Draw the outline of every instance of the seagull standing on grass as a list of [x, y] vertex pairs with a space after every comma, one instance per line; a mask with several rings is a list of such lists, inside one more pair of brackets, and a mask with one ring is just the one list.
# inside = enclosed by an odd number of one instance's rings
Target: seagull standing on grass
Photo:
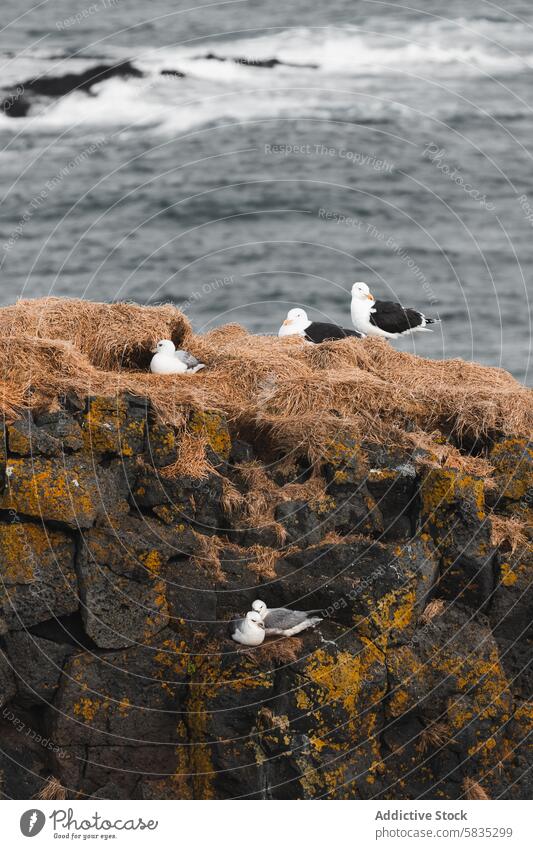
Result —
[[151, 360], [150, 367], [151, 372], [157, 374], [193, 374], [206, 367], [201, 363], [192, 355], [186, 351], [180, 350], [176, 350], [174, 343], [170, 340], [160, 340], [152, 351], [154, 355]]
[[230, 635], [234, 641], [246, 646], [258, 646], [263, 643], [265, 636], [265, 626], [260, 615], [253, 610], [248, 612], [244, 618], [233, 620], [230, 624]]
[[299, 633], [308, 628], [314, 627], [322, 621], [322, 617], [315, 616], [311, 615], [319, 610], [303, 611], [291, 610], [287, 608], [278, 608], [268, 609], [266, 603], [260, 600], [255, 600], [252, 605], [252, 610], [258, 614], [264, 624], [265, 632], [267, 636], [279, 635], [289, 637]]
[[282, 338], [288, 336], [297, 335], [305, 339], [309, 342], [317, 344], [326, 341], [333, 341], [348, 337], [362, 338], [362, 332], [346, 329], [332, 323], [316, 322], [310, 321], [305, 310], [298, 308], [294, 308], [289, 311], [285, 320], [279, 330], [278, 336]]
[[390, 339], [420, 331], [430, 332], [426, 325], [435, 324], [439, 319], [429, 318], [415, 309], [405, 308], [400, 304], [395, 302], [376, 300], [370, 292], [367, 284], [363, 282], [355, 282], [352, 287], [351, 314], [353, 324], [357, 330], [369, 336], [375, 336]]

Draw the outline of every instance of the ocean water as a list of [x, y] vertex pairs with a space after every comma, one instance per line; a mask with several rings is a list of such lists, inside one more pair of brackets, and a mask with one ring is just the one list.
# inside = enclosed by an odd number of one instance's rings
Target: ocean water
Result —
[[[376, 0], [233, 0], [205, 3], [122, 0], [57, 0], [35, 4], [25, 0], [4, 0], [0, 48], [2, 96], [15, 103], [23, 90], [31, 106], [25, 118], [0, 113], [0, 303], [49, 294], [108, 300], [127, 299], [149, 303], [172, 301], [184, 307], [198, 332], [234, 320], [259, 333], [274, 333], [291, 306], [305, 306], [311, 317], [350, 325], [349, 290], [354, 280], [365, 280], [378, 297], [395, 299], [442, 319], [436, 331], [395, 342], [396, 347], [432, 357], [460, 357], [506, 368], [522, 381], [530, 381], [531, 316], [528, 298], [533, 258], [533, 4], [511, 0], [505, 3], [426, 0], [420, 7]], [[89, 91], [73, 91], [59, 98], [36, 97], [27, 82], [77, 74], [103, 64], [114, 67], [127, 60], [139, 74], [100, 81]]]

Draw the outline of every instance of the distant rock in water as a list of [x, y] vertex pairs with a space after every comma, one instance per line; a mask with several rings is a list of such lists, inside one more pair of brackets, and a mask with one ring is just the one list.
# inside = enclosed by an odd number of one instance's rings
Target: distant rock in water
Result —
[[185, 78], [186, 76], [187, 75], [183, 72], [178, 70], [167, 69], [163, 69], [160, 73], [161, 76], [170, 76], [178, 78]]
[[90, 94], [93, 86], [101, 82], [115, 77], [124, 78], [134, 77], [139, 78], [145, 75], [128, 60], [119, 64], [109, 65], [102, 64], [91, 68], [79, 73], [71, 73], [56, 77], [39, 77], [19, 84], [14, 93], [7, 95], [1, 103], [1, 108], [4, 114], [14, 118], [27, 116], [32, 103], [26, 94], [31, 93], [38, 96], [53, 98], [59, 98], [75, 91], [83, 91]]
[[316, 64], [303, 64], [286, 62], [273, 58], [261, 60], [248, 57], [228, 57], [220, 56], [211, 52], [203, 56], [195, 57], [210, 60], [214, 60], [222, 62], [230, 61], [239, 64], [247, 66], [270, 69], [279, 66], [295, 67], [304, 68], [316, 69], [320, 66]]
[[24, 90], [20, 85], [15, 92], [4, 98], [0, 103], [0, 111], [13, 118], [25, 117], [29, 109], [29, 104], [27, 100], [24, 96]]

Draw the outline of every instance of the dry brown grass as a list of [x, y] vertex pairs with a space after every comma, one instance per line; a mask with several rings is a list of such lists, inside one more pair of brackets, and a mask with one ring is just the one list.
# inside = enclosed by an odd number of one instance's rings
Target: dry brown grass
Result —
[[450, 742], [450, 731], [444, 723], [435, 722], [428, 725], [419, 735], [419, 749], [422, 754], [426, 753], [431, 748], [440, 748], [446, 745]]
[[[251, 335], [238, 325], [227, 325], [196, 337], [182, 313], [175, 306], [143, 307], [132, 304], [97, 304], [85, 301], [50, 298], [23, 302], [0, 309], [0, 405], [7, 418], [12, 418], [25, 408], [53, 407], [65, 393], [114, 395], [123, 390], [149, 399], [163, 420], [183, 429], [192, 411], [214, 410], [224, 413], [235, 431], [242, 431], [276, 450], [307, 454], [311, 461], [319, 461], [331, 440], [338, 432], [351, 431], [370, 439], [404, 446], [421, 437], [448, 462], [475, 462], [433, 439], [433, 432], [470, 438], [505, 435], [531, 436], [533, 416], [530, 392], [504, 371], [458, 360], [433, 361], [397, 351], [382, 339], [346, 340], [311, 347], [296, 338], [283, 339]], [[161, 337], [171, 337], [208, 364], [198, 375], [157, 376], [147, 372], [151, 346]], [[197, 440], [194, 447], [182, 447], [180, 468], [200, 463]]]
[[199, 479], [205, 478], [213, 470], [207, 459], [205, 450], [208, 443], [207, 438], [201, 434], [192, 434], [183, 423], [181, 430], [177, 458], [174, 463], [159, 470], [160, 475], [165, 478], [173, 478], [179, 476], [188, 476]]
[[275, 563], [281, 556], [278, 550], [259, 545], [253, 545], [246, 549], [247, 555], [251, 557], [250, 561], [247, 564], [248, 567], [259, 575], [268, 578], [276, 578]]
[[178, 345], [191, 333], [190, 323], [183, 313], [172, 305], [148, 307], [130, 303], [103, 304], [84, 300], [50, 297], [33, 300], [22, 300], [0, 310], [0, 336], [10, 348], [20, 338], [47, 340], [59, 340], [69, 342], [97, 368], [108, 371], [145, 365], [150, 358], [150, 350], [159, 339], [170, 338]]
[[221, 581], [226, 581], [226, 577], [222, 569], [220, 557], [220, 552], [227, 544], [216, 536], [208, 536], [193, 531], [196, 541], [196, 549], [191, 561], [196, 567], [201, 569]]
[[435, 598], [428, 603], [420, 617], [420, 621], [422, 624], [426, 624], [443, 613], [446, 607], [446, 604], [444, 600]]
[[301, 655], [302, 641], [299, 637], [291, 637], [289, 638], [279, 638], [269, 639], [262, 644], [257, 650], [256, 659], [261, 662], [266, 661], [274, 663], [277, 665], [285, 665], [295, 663]]
[[525, 522], [515, 517], [508, 517], [495, 514], [491, 514], [491, 540], [493, 545], [501, 548], [514, 554], [517, 549], [526, 545], [528, 540]]
[[41, 789], [40, 789], [35, 798], [46, 800], [65, 800], [67, 796], [67, 792], [59, 780], [53, 776], [49, 776]]
[[481, 784], [473, 779], [466, 777], [463, 782], [463, 789], [465, 798], [472, 800], [489, 800], [490, 797], [481, 785]]
[[[286, 537], [286, 532], [282, 525], [275, 521], [274, 515], [275, 509], [281, 498], [280, 489], [268, 475], [263, 465], [258, 460], [235, 465], [235, 471], [245, 489], [238, 506], [238, 512], [243, 527], [258, 529], [272, 529], [275, 533], [279, 546], [284, 544]], [[236, 498], [235, 507], [237, 508]]]
[[222, 491], [221, 504], [225, 514], [230, 517], [242, 511], [245, 503], [245, 500], [233, 483], [227, 477], [222, 477]]

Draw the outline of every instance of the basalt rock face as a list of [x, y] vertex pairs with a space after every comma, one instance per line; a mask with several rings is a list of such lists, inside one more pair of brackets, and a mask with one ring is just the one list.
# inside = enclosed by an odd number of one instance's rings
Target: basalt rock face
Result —
[[[305, 458], [263, 458], [217, 414], [189, 421], [189, 432], [202, 438], [213, 471], [201, 480], [179, 467], [180, 434], [158, 420], [146, 402], [132, 397], [67, 400], [61, 410], [7, 424], [0, 443], [0, 789], [5, 797], [30, 798], [48, 789], [53, 775], [69, 798], [210, 799], [243, 797], [260, 799], [311, 798], [457, 799], [473, 791], [490, 797], [531, 798], [527, 775], [532, 760], [525, 741], [531, 730], [531, 536], [523, 533], [531, 516], [533, 462], [530, 444], [520, 439], [487, 444], [494, 484], [439, 463], [420, 450], [409, 453], [361, 443], [342, 433], [314, 471]], [[257, 596], [269, 604], [323, 610], [323, 624], [294, 638], [273, 640], [244, 652], [226, 636], [226, 621], [246, 611]], [[490, 521], [520, 522], [520, 539], [496, 539]]]

